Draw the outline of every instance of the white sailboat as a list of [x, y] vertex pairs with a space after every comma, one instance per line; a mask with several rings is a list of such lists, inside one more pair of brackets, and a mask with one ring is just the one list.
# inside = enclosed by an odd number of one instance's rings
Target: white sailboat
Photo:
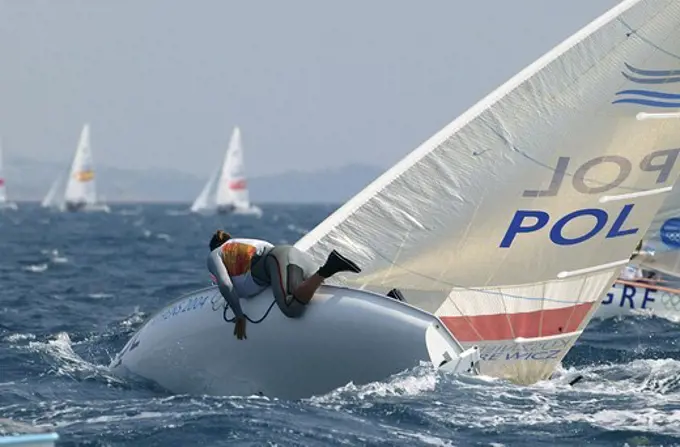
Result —
[[93, 157], [90, 140], [90, 131], [89, 124], [85, 124], [82, 130], [77, 149], [69, 170], [65, 186], [61, 177], [54, 182], [42, 203], [42, 207], [57, 208], [63, 211], [95, 211], [110, 212], [109, 207], [97, 199]]
[[[440, 317], [463, 346], [480, 345], [482, 373], [527, 385], [549, 377], [593, 316], [677, 178], [680, 125], [654, 97], [680, 97], [680, 2], [668, 0], [626, 0], [546, 54], [423, 144], [303, 238], [297, 245], [320, 260], [332, 246], [354, 255], [363, 272], [335, 283], [380, 293], [398, 287], [409, 302]], [[656, 70], [667, 75], [649, 82], [647, 74]]]
[[1, 140], [0, 143], [0, 210], [17, 210], [18, 208], [17, 203], [9, 201], [7, 196], [6, 181], [4, 175], [4, 165], [3, 167], [4, 157], [3, 150]]
[[199, 213], [203, 213], [214, 210], [216, 206], [214, 198], [214, 187], [221, 171], [221, 170], [218, 166], [213, 172], [201, 191], [193, 203], [190, 209], [192, 212]]
[[[584, 329], [661, 205], [665, 194], [677, 180], [680, 166], [671, 155], [680, 142], [680, 127], [667, 119], [646, 119], [641, 112], [660, 118], [659, 108], [619, 99], [634, 83], [622, 72], [628, 65], [642, 71], [654, 68], [680, 69], [680, 10], [680, 3], [673, 0], [626, 0], [598, 18], [497, 89], [394, 166], [295, 244], [321, 262], [334, 247], [351, 258], [364, 270], [358, 275], [340, 275], [315, 296], [302, 319], [285, 319], [276, 307], [266, 314], [272, 300], [270, 290], [243, 302], [247, 315], [265, 320], [250, 327], [246, 342], [234, 339], [232, 326], [222, 321], [223, 302], [216, 287], [196, 292], [167, 306], [147, 321], [110, 364], [115, 374], [140, 376], [178, 393], [247, 394], [258, 392], [273, 396], [296, 397], [326, 392], [352, 381], [357, 384], [379, 379], [428, 358], [435, 366], [448, 356], [455, 372], [464, 371], [480, 346], [480, 372], [526, 385], [549, 377]], [[384, 295], [397, 287], [411, 305]], [[680, 94], [679, 84], [657, 86]]]
[[250, 203], [249, 192], [247, 186], [243, 148], [240, 130], [237, 126], [233, 131], [221, 168], [213, 172], [199, 195], [191, 206], [191, 211], [199, 213], [212, 212], [245, 215], [262, 216], [262, 209]]

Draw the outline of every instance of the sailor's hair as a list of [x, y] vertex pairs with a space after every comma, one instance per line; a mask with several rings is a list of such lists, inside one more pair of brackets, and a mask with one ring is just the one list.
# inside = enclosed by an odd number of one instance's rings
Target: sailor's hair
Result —
[[225, 232], [222, 230], [217, 230], [211, 238], [209, 246], [211, 251], [220, 246], [231, 238], [230, 234]]

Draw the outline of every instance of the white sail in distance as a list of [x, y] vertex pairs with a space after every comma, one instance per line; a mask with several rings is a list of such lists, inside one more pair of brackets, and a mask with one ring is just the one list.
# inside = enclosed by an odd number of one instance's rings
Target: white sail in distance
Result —
[[89, 124], [85, 124], [82, 130], [77, 149], [72, 162], [68, 181], [65, 192], [65, 203], [92, 205], [96, 203], [96, 187], [94, 179], [94, 166], [92, 152], [90, 142], [90, 131]]
[[[89, 124], [85, 124], [81, 133], [76, 151], [71, 164], [68, 175], [64, 193], [63, 200], [59, 199], [60, 208], [70, 211], [95, 211], [110, 212], [109, 207], [98, 198], [96, 188], [94, 162], [93, 157], [90, 138], [90, 128]], [[52, 187], [56, 187], [56, 182]]]
[[248, 208], [250, 205], [245, 168], [245, 163], [240, 130], [237, 126], [233, 131], [224, 162], [217, 195], [217, 206], [232, 205], [238, 208]]
[[191, 210], [195, 212], [206, 212], [215, 211], [229, 213], [255, 215], [259, 216], [263, 213], [260, 208], [250, 203], [245, 166], [244, 153], [240, 129], [235, 127], [232, 134], [220, 168], [215, 179], [211, 177], [206, 183], [203, 189], [192, 205]]
[[52, 184], [48, 192], [41, 202], [41, 206], [45, 208], [60, 208], [63, 204], [63, 195], [64, 183], [63, 185], [64, 176], [60, 175]]
[[200, 193], [194, 201], [190, 209], [193, 212], [199, 212], [207, 209], [214, 208], [214, 197], [211, 197], [211, 193], [212, 193], [219, 174], [221, 169], [215, 169], [213, 173], [205, 184], [203, 188]]
[[8, 200], [6, 182], [4, 171], [4, 156], [3, 151], [2, 142], [0, 139], [0, 209], [17, 209], [17, 204]]
[[333, 248], [359, 263], [362, 274], [338, 276], [333, 282], [383, 292], [398, 287], [410, 303], [437, 314], [464, 346], [480, 345], [483, 373], [525, 384], [548, 378], [582, 332], [656, 214], [669, 188], [677, 181], [680, 128], [674, 119], [647, 119], [668, 111], [658, 99], [680, 94], [680, 2], [672, 0], [624, 0], [512, 78], [404, 158], [295, 244], [321, 262]]

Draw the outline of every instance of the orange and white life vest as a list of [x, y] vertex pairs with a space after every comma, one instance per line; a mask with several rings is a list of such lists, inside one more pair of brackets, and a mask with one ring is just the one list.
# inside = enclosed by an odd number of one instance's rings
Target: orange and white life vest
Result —
[[266, 285], [262, 286], [256, 283], [252, 277], [251, 272], [251, 264], [254, 257], [263, 255], [265, 251], [273, 248], [273, 244], [265, 241], [254, 239], [244, 239], [238, 238], [229, 240], [220, 247], [220, 256], [228, 272], [237, 294], [242, 297], [248, 297], [256, 295], [269, 286]]

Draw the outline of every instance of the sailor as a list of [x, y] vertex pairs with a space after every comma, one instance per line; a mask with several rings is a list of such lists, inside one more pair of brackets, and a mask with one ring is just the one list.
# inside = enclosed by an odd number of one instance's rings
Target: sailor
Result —
[[240, 298], [254, 297], [270, 285], [276, 302], [283, 313], [290, 318], [301, 317], [306, 305], [312, 298], [325, 279], [344, 271], [358, 273], [362, 270], [354, 263], [333, 250], [322, 267], [316, 268], [310, 256], [290, 245], [274, 245], [266, 241], [254, 239], [233, 238], [226, 232], [219, 230], [214, 233], [210, 241], [210, 254], [207, 261], [207, 266], [219, 288], [220, 292], [235, 315], [234, 335], [240, 340], [246, 338], [246, 318], [240, 304]]
[[643, 240], [640, 240], [630, 258], [630, 263], [623, 268], [620, 274], [621, 279], [632, 281], [642, 280], [646, 278], [652, 278], [656, 275], [652, 274], [650, 277], [650, 272], [642, 269], [640, 265], [644, 260], [648, 260], [654, 256], [655, 252], [651, 246]]
[[631, 281], [635, 281], [643, 278], [644, 276], [643, 271], [639, 268], [633, 265], [628, 264], [624, 267], [619, 275], [621, 279]]
[[655, 256], [655, 251], [651, 245], [644, 240], [640, 240], [630, 259], [640, 262], [643, 260], [639, 258], [651, 258]]

